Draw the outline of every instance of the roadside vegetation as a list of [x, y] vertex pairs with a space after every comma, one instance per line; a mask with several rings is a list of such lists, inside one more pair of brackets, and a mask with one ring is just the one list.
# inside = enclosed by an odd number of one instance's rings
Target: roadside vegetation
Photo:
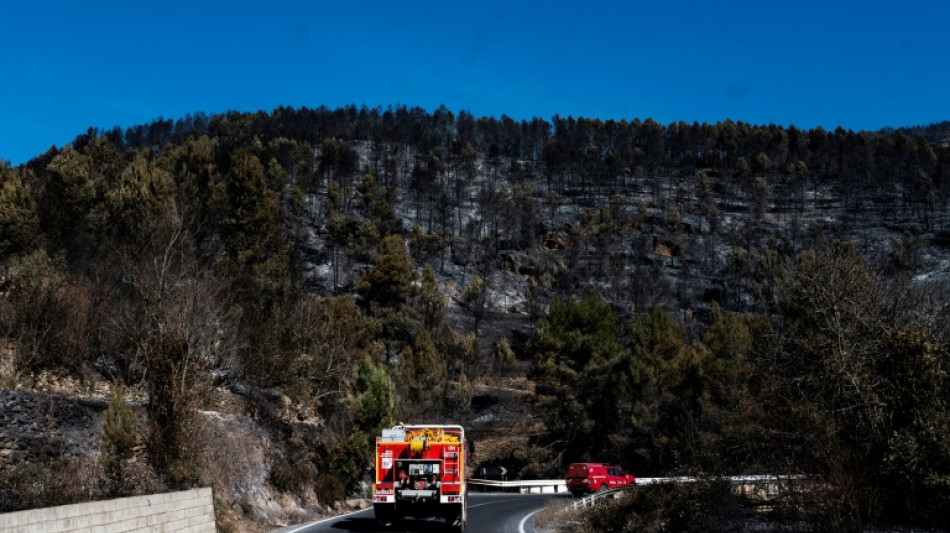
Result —
[[[186, 116], [121, 130], [91, 131], [16, 168], [0, 162], [0, 344], [12, 365], [2, 380], [22, 384], [45, 372], [105, 380], [148, 397], [140, 413], [129, 411], [118, 395], [109, 406], [95, 469], [62, 468], [55, 474], [93, 480], [79, 485], [19, 468], [0, 476], [1, 510], [210, 483], [235, 487], [227, 462], [209, 447], [199, 413], [214, 409], [220, 390], [242, 397], [241, 413], [267, 427], [275, 442], [266, 480], [277, 490], [328, 502], [363, 492], [375, 434], [395, 422], [459, 421], [485, 442], [517, 435], [519, 445], [479, 455], [486, 466], [504, 465], [512, 476], [560, 477], [569, 462], [593, 460], [619, 463], [636, 475], [805, 474], [812, 480], [807, 500], [771, 517], [828, 531], [860, 531], [869, 524], [892, 523], [927, 527], [950, 524], [950, 306], [950, 156], [948, 123], [908, 131], [803, 130], [726, 121], [715, 125], [559, 118], [519, 122], [412, 108], [369, 109], [352, 107]], [[714, 483], [674, 489], [652, 488], [611, 504], [608, 512], [578, 517], [578, 531], [714, 531], [747, 518]], [[524, 385], [514, 417], [487, 408], [513, 379]], [[701, 515], [728, 517], [714, 530]], [[689, 517], [671, 515], [677, 507], [696, 511]]]

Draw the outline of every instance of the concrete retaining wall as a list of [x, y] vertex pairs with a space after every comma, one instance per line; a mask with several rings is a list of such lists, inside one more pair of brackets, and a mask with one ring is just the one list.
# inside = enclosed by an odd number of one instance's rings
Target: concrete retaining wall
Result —
[[103, 533], [119, 533], [137, 531], [172, 533], [212, 533], [216, 531], [211, 487], [185, 491], [93, 502], [0, 514], [0, 533], [66, 533], [92, 531]]

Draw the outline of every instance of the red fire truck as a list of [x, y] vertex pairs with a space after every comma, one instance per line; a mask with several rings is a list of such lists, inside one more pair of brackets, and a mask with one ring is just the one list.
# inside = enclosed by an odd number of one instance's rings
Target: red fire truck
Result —
[[381, 436], [377, 437], [376, 452], [376, 475], [373, 493], [374, 511], [380, 525], [389, 526], [403, 517], [423, 518], [436, 516], [441, 517], [458, 532], [463, 531], [467, 512], [467, 497], [465, 487], [465, 436], [462, 426], [424, 424], [420, 425], [398, 425], [390, 429], [383, 429]]

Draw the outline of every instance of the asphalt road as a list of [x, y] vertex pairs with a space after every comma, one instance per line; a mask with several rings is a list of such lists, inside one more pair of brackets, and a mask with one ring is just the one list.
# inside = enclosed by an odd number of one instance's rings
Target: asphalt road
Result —
[[[542, 508], [549, 499], [566, 497], [562, 495], [542, 494], [529, 495], [511, 494], [490, 494], [470, 493], [468, 516], [465, 533], [534, 533], [532, 514]], [[407, 532], [424, 533], [443, 533], [449, 530], [442, 520], [431, 519], [427, 520], [406, 519], [389, 529], [379, 527], [376, 522], [372, 508], [332, 518], [279, 530], [282, 533], [399, 533]]]

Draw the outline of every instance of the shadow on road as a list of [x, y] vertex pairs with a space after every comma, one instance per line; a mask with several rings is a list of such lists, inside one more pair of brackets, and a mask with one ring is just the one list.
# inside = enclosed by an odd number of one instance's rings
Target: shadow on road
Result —
[[342, 520], [333, 524], [331, 527], [335, 530], [356, 533], [400, 533], [404, 532], [421, 533], [444, 533], [451, 530], [444, 521], [426, 520], [418, 520], [406, 519], [393, 525], [391, 528], [383, 528], [379, 526], [374, 518], [361, 518], [355, 517]]

